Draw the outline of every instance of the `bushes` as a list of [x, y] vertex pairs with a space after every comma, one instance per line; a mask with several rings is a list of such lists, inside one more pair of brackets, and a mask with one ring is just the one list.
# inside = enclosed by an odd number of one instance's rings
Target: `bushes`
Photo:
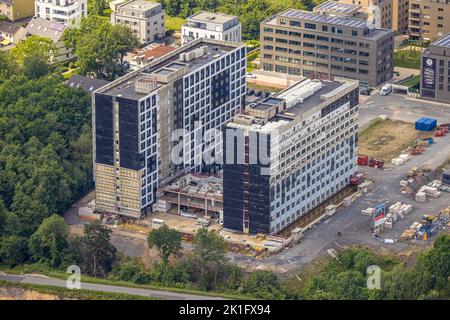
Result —
[[280, 285], [279, 281], [277, 277], [273, 272], [269, 271], [262, 270], [258, 270], [253, 272], [244, 282], [244, 288], [243, 292], [257, 298], [268, 299], [283, 299], [285, 296]]
[[0, 262], [9, 266], [14, 267], [18, 265], [22, 264], [27, 261], [28, 257], [28, 250], [27, 239], [22, 237], [14, 236], [7, 236], [9, 237], [4, 237], [0, 239]]

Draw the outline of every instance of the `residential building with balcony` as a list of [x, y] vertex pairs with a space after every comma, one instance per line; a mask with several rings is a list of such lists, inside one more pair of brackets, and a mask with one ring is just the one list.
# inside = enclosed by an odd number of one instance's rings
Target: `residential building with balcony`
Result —
[[293, 9], [289, 9], [266, 20], [261, 23], [260, 50], [260, 58], [262, 69], [266, 71], [323, 79], [332, 79], [336, 77], [343, 77], [361, 80], [371, 86], [376, 86], [390, 80], [393, 76], [394, 58], [394, 35], [391, 30], [371, 28], [365, 20], [328, 15]]
[[141, 44], [147, 44], [164, 38], [165, 34], [165, 12], [162, 8], [162, 4], [140, 0], [133, 0], [120, 4], [120, 3], [116, 5], [116, 10], [111, 15], [111, 23], [115, 25], [118, 24], [122, 24], [130, 28], [137, 37]]
[[87, 0], [35, 0], [35, 17], [42, 18], [51, 21], [61, 23], [67, 26], [76, 26], [80, 24], [82, 18], [87, 16]]
[[16, 44], [25, 37], [26, 32], [24, 28], [8, 21], [4, 21], [0, 22], [0, 49], [1, 51], [4, 47], [10, 49], [12, 45]]
[[241, 42], [241, 24], [236, 16], [228, 15], [221, 13], [213, 13], [204, 11], [193, 15], [188, 18], [186, 23], [183, 25], [181, 30], [182, 34], [182, 43], [184, 44], [199, 38], [205, 38], [235, 42]]
[[450, 33], [431, 43], [428, 49], [422, 53], [421, 66], [421, 72], [420, 93], [422, 98], [448, 103], [450, 102]]
[[450, 17], [450, 0], [410, 0], [409, 7], [409, 35], [411, 39], [418, 40], [420, 39], [433, 41], [441, 37], [450, 32], [450, 24], [446, 22]]

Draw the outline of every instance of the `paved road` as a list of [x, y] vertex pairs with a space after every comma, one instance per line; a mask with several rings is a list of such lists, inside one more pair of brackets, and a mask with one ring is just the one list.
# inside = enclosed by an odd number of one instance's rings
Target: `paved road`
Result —
[[[140, 289], [127, 287], [98, 284], [88, 283], [81, 283], [81, 289], [88, 290], [105, 292], [126, 294], [149, 297], [172, 300], [224, 300], [223, 298], [217, 297], [205, 296], [189, 294], [177, 293], [168, 291], [164, 291], [145, 289]], [[66, 281], [64, 280], [32, 275], [12, 275], [0, 273], [0, 280], [30, 284], [37, 285], [44, 285], [60, 287], [66, 287]]]

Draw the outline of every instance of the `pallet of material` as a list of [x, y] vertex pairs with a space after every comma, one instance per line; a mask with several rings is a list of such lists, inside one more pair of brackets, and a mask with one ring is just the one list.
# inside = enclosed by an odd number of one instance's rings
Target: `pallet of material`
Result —
[[426, 196], [427, 196], [425, 192], [420, 191], [416, 193], [415, 197], [415, 201], [420, 202], [425, 202], [426, 200]]
[[418, 191], [426, 193], [426, 195], [431, 197], [436, 198], [441, 196], [441, 193], [437, 188], [428, 186], [422, 186], [420, 190]]
[[361, 215], [370, 216], [374, 213], [374, 208], [370, 208], [371, 207], [361, 210]]

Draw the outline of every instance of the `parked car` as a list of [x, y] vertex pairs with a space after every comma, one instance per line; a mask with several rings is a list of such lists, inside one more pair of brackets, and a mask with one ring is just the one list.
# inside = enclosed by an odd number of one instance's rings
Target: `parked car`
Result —
[[248, 72], [247, 73], [247, 77], [253, 79], [257, 78], [256, 77], [256, 75], [252, 73]]

